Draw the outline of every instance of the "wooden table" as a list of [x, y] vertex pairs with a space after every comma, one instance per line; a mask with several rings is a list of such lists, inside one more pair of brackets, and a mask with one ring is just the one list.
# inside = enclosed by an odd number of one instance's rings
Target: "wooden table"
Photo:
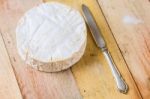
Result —
[[[148, 0], [86, 0], [46, 0], [42, 1], [38, 0], [0, 0], [0, 99], [143, 99], [150, 99], [150, 1]], [[111, 54], [119, 70], [129, 86], [129, 91], [126, 95], [119, 93], [116, 89], [115, 83], [107, 63], [100, 50], [96, 46], [88, 29], [88, 41], [86, 51], [82, 59], [75, 65], [70, 69], [57, 73], [45, 73], [34, 70], [24, 64], [20, 58], [17, 52], [16, 48], [16, 44], [15, 31], [16, 25], [20, 17], [30, 8], [43, 2], [47, 2], [50, 1], [56, 1], [64, 3], [73, 7], [81, 11], [81, 4], [86, 4], [91, 10], [99, 27], [100, 27], [103, 35], [106, 41]]]

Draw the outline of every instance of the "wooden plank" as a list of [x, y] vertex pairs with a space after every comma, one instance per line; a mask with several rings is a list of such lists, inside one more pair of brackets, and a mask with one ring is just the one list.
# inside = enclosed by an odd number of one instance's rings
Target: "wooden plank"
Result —
[[131, 72], [132, 72], [133, 76], [144, 99], [149, 99], [150, 97], [150, 1], [148, 0], [99, 0], [99, 3], [102, 8], [107, 20], [120, 48]]
[[[82, 61], [82, 66], [81, 64], [75, 67], [76, 78], [77, 78], [78, 75], [78, 83], [81, 84], [83, 93], [87, 99], [94, 99], [91, 97], [95, 97], [95, 99], [136, 99], [140, 99], [140, 94], [139, 94], [135, 84], [130, 74], [122, 57], [115, 41], [107, 24], [105, 20], [101, 11], [100, 10], [98, 5], [96, 1], [92, 0], [87, 0], [89, 1], [84, 0], [86, 1], [82, 3], [86, 4], [91, 9], [99, 27], [101, 27], [101, 30], [104, 37], [107, 43], [109, 49], [119, 70], [124, 78], [128, 84], [130, 88], [130, 89], [127, 95], [121, 94], [116, 90], [115, 82], [114, 81], [111, 73], [107, 63], [102, 55], [102, 53], [96, 48], [94, 43], [92, 39], [91, 41], [91, 35], [89, 35], [89, 40], [86, 53]], [[83, 71], [77, 71], [78, 69]], [[84, 81], [81, 81], [81, 79], [84, 79]], [[79, 76], [79, 75], [83, 75], [84, 76]], [[88, 78], [88, 82], [87, 79], [84, 78]], [[84, 91], [87, 90], [86, 92]]]
[[13, 69], [10, 62], [9, 57], [6, 50], [1, 34], [0, 37], [0, 98], [3, 99], [22, 99], [22, 98], [19, 87], [17, 83], [17, 81], [15, 77], [15, 75], [13, 71]]
[[[114, 60], [122, 74], [128, 84], [130, 88], [130, 89], [127, 95], [122, 94], [117, 91], [116, 88], [113, 78], [107, 63], [105, 59], [100, 51], [96, 46], [91, 37], [89, 30], [88, 31], [88, 41], [86, 51], [83, 57], [80, 62], [73, 66], [72, 71], [75, 77], [81, 93], [84, 98], [85, 99], [141, 99], [141, 97], [135, 84], [125, 63], [123, 58], [110, 30], [100, 9], [96, 0], [54, 0], [56, 1], [64, 3], [72, 6], [75, 8], [80, 10], [81, 12], [81, 4], [86, 4], [90, 8], [94, 15], [99, 27], [101, 27], [102, 31], [111, 53], [114, 59]], [[53, 1], [51, 0], [46, 0], [49, 1]]]
[[[19, 57], [16, 49], [16, 45], [15, 30], [18, 19], [21, 17], [26, 10], [36, 5], [41, 3], [41, 1], [39, 0], [0, 0], [0, 26], [2, 33], [6, 46], [7, 49], [10, 56], [11, 62], [13, 65], [20, 88], [22, 95], [24, 99], [81, 99], [81, 96], [77, 87], [71, 71], [69, 70], [57, 73], [45, 73], [34, 70], [24, 64]], [[15, 99], [17, 98], [13, 98], [11, 99]]]

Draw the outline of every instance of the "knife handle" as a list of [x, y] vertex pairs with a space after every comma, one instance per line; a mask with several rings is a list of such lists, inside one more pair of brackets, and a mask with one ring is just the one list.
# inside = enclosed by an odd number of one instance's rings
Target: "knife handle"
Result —
[[126, 94], [128, 90], [128, 86], [122, 77], [114, 63], [112, 58], [108, 50], [106, 49], [102, 51], [104, 52], [103, 53], [108, 63], [112, 73], [117, 85], [117, 87], [120, 92], [125, 94], [125, 92]]

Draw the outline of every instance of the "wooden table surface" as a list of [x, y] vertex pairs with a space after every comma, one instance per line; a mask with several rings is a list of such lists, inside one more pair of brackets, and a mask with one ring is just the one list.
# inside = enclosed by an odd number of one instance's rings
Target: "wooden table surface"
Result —
[[[0, 0], [0, 99], [150, 99], [150, 0], [43, 0]], [[100, 50], [96, 46], [88, 29], [88, 38], [87, 47], [84, 55], [81, 60], [70, 69], [57, 73], [47, 73], [36, 71], [25, 65], [18, 55], [16, 48], [16, 44], [15, 29], [18, 21], [21, 16], [29, 9], [43, 2], [50, 2], [52, 1], [57, 1], [71, 6], [77, 9], [82, 13], [81, 9], [81, 5], [85, 4], [89, 7], [93, 14], [98, 25], [101, 30], [111, 54], [117, 66], [123, 77], [129, 86], [129, 92], [126, 94], [122, 94], [117, 91], [115, 83], [110, 70], [107, 63]]]

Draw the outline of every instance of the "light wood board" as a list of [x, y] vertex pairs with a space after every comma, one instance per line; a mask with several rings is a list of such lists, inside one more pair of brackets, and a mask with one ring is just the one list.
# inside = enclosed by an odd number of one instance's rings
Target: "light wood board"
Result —
[[14, 74], [13, 69], [10, 62], [9, 57], [7, 53], [7, 51], [4, 44], [2, 36], [0, 34], [0, 98], [3, 99], [22, 99], [22, 98], [18, 84]]
[[[141, 99], [141, 96], [133, 79], [129, 71], [125, 62], [117, 45], [110, 29], [105, 19], [105, 16], [107, 19], [107, 13], [104, 17], [100, 9], [96, 0], [43, 0], [46, 1], [58, 1], [70, 5], [75, 8], [81, 11], [81, 4], [85, 4], [89, 7], [93, 14], [96, 20], [98, 25], [101, 29], [103, 35], [106, 41], [111, 54], [118, 68], [129, 86], [129, 92], [125, 95], [118, 92], [116, 88], [115, 83], [110, 70], [107, 63], [100, 50], [96, 46], [88, 29], [88, 41], [86, 51], [82, 59], [77, 64], [72, 67], [72, 73], [69, 68], [67, 71], [63, 71], [58, 73], [45, 73], [34, 70], [26, 66], [21, 60], [17, 53], [16, 46], [15, 30], [18, 19], [22, 16], [25, 11], [34, 6], [41, 3], [43, 1], [33, 0], [0, 0], [0, 27], [1, 33], [4, 39], [4, 42], [8, 51], [14, 70], [21, 92], [23, 98], [26, 99], [83, 99], [137, 99]], [[110, 0], [105, 0], [108, 1]]]
[[150, 1], [148, 0], [99, 0], [99, 3], [102, 9], [110, 27], [114, 35], [126, 61], [130, 70], [133, 75], [133, 76], [144, 99], [149, 99], [150, 97]]

